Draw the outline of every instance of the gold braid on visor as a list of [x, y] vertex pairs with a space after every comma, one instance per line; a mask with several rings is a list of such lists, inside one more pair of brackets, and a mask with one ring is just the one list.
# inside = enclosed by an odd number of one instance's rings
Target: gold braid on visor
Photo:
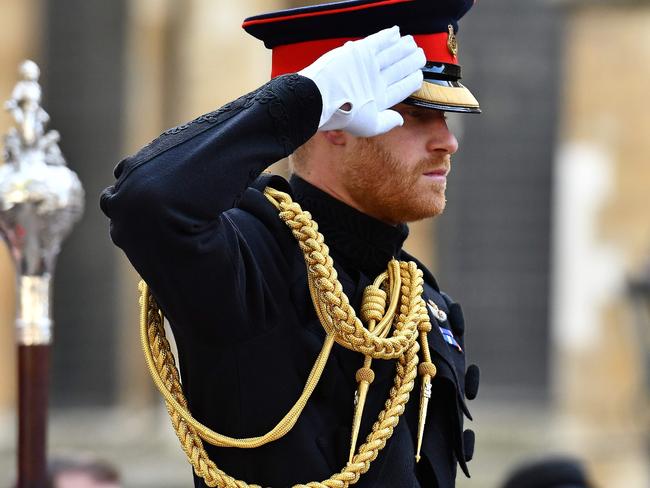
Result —
[[472, 93], [462, 84], [457, 82], [455, 86], [445, 86], [429, 82], [425, 80], [419, 90], [412, 94], [409, 98], [426, 102], [438, 103], [444, 105], [479, 109], [479, 103]]

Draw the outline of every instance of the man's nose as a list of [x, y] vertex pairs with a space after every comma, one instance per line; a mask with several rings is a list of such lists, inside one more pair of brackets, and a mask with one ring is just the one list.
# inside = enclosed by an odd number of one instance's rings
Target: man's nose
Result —
[[432, 121], [431, 124], [429, 138], [427, 142], [427, 150], [430, 152], [444, 152], [451, 155], [455, 153], [458, 149], [458, 141], [454, 135], [449, 129], [444, 116], [442, 116]]

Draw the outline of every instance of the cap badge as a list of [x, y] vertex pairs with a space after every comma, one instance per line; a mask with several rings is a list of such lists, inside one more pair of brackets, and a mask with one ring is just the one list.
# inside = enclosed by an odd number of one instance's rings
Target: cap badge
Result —
[[448, 26], [448, 37], [447, 46], [449, 50], [450, 53], [454, 56], [456, 56], [458, 52], [458, 43], [456, 35], [455, 35], [453, 26], [450, 23]]

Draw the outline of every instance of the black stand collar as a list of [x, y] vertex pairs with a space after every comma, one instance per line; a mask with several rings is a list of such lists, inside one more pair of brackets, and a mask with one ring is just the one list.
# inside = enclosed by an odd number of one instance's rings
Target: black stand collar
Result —
[[332, 252], [333, 260], [344, 267], [357, 269], [372, 277], [384, 271], [390, 258], [399, 256], [402, 246], [408, 235], [408, 226], [404, 224], [392, 226], [367, 215], [351, 207], [309, 183], [298, 176], [292, 175], [290, 182], [294, 198], [303, 208], [311, 213]]

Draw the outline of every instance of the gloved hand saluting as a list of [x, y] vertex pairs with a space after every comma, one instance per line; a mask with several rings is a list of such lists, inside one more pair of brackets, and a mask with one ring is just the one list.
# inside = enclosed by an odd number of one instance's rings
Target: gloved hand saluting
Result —
[[384, 133], [403, 124], [403, 116], [389, 108], [401, 102], [421, 87], [423, 80], [422, 68], [426, 63], [426, 58], [422, 49], [417, 46], [412, 36], [401, 37], [398, 26], [394, 26], [357, 41], [349, 41], [344, 45], [327, 53], [298, 73], [313, 80], [321, 93], [323, 107], [318, 130], [334, 130], [341, 129], [360, 137], [370, 137]]

